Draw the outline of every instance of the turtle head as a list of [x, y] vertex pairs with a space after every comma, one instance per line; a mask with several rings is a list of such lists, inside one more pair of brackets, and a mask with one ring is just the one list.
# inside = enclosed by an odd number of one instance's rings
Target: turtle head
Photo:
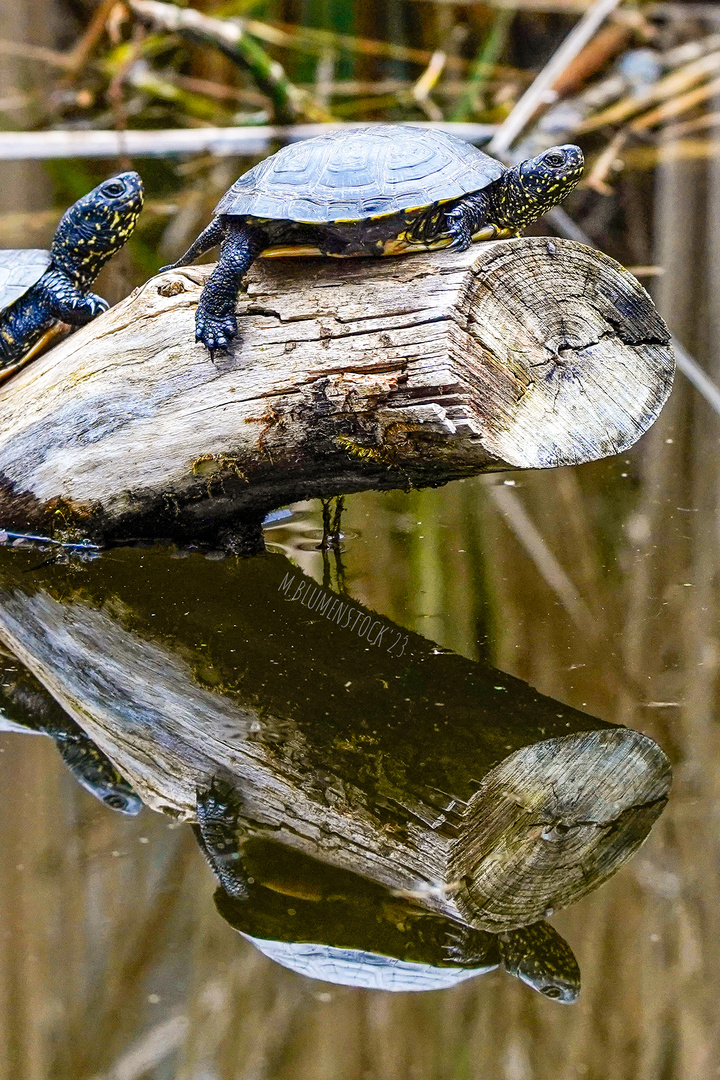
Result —
[[499, 935], [500, 954], [503, 965], [507, 971], [547, 998], [566, 1004], [573, 1003], [579, 997], [581, 977], [577, 961], [569, 945], [548, 923], [542, 921], [532, 925]]
[[495, 207], [500, 227], [515, 230], [530, 224], [563, 200], [581, 179], [584, 166], [583, 151], [576, 145], [568, 144], [551, 148], [536, 157], [525, 160], [505, 172], [497, 183], [499, 188], [495, 194]]
[[143, 204], [143, 185], [140, 177], [134, 170], [114, 176], [106, 180], [76, 202], [63, 215], [56, 231], [51, 250], [53, 262], [70, 276], [78, 285], [86, 287], [92, 284], [103, 265], [124, 245], [134, 228]]
[[87, 737], [66, 738], [61, 735], [56, 738], [56, 744], [63, 760], [82, 787], [109, 808], [128, 815], [137, 815], [143, 807], [143, 802], [128, 782], [117, 770], [108, 757]]

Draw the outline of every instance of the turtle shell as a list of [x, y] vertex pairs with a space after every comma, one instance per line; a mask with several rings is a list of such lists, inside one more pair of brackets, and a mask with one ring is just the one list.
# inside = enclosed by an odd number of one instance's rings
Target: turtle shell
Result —
[[287, 968], [311, 978], [342, 985], [399, 992], [438, 990], [446, 988], [495, 969], [499, 964], [493, 963], [472, 968], [452, 967], [436, 967], [426, 963], [410, 962], [365, 951], [318, 944], [275, 941], [259, 939], [243, 932], [244, 937], [269, 958]]
[[0, 311], [5, 310], [31, 288], [43, 275], [51, 264], [51, 254], [48, 250], [34, 249], [0, 249]]
[[336, 131], [286, 146], [242, 175], [217, 204], [215, 214], [283, 220], [315, 224], [362, 221], [453, 200], [484, 188], [504, 174], [505, 166], [461, 139], [441, 131], [405, 125], [381, 125], [375, 127]]

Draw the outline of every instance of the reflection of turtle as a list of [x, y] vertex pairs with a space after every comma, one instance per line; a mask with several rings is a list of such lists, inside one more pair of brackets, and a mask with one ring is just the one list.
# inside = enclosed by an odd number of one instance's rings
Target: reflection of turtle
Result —
[[[497, 935], [499, 960], [506, 971], [546, 997], [565, 1003], [571, 1003], [576, 1000], [580, 990], [580, 971], [573, 953], [568, 944], [548, 923], [541, 921], [531, 925]], [[465, 965], [469, 965], [488, 956], [486, 945], [477, 952], [477, 931], [467, 927], [451, 935], [454, 943], [450, 948], [450, 955], [460, 957]]]
[[349, 871], [333, 867], [272, 842], [240, 838], [238, 798], [230, 785], [216, 779], [198, 798], [196, 837], [223, 887], [215, 893], [219, 914], [269, 958], [288, 968], [311, 977], [345, 985], [399, 991], [440, 989], [500, 967], [547, 997], [566, 1003], [576, 1000], [580, 987], [580, 972], [571, 949], [549, 924], [542, 922], [498, 935], [454, 922]]
[[[406, 909], [402, 931], [396, 934], [393, 953], [334, 944], [336, 940], [363, 939], [367, 926], [356, 927], [348, 915], [347, 906], [327, 901], [310, 921], [304, 908], [314, 902], [293, 899], [291, 907], [285, 898], [280, 905], [280, 917], [270, 929], [274, 937], [265, 937], [255, 929], [256, 922], [271, 921], [275, 911], [270, 890], [251, 886], [247, 901], [239, 901], [218, 888], [214, 898], [219, 913], [268, 958], [302, 975], [338, 984], [395, 991], [419, 991], [445, 988], [500, 967], [543, 995], [562, 1003], [573, 1003], [580, 993], [580, 971], [569, 945], [547, 922], [498, 935], [454, 923], [436, 916]], [[445, 935], [445, 955], [435, 954], [430, 945], [443, 931]], [[424, 959], [404, 959], [407, 951], [430, 954]], [[319, 926], [313, 935], [306, 925], [308, 921]], [[378, 918], [376, 905], [371, 905], [370, 912]], [[329, 914], [327, 907], [341, 908]], [[255, 904], [264, 917], [259, 919]], [[370, 927], [377, 935], [379, 927]]]
[[74, 721], [69, 717], [37, 679], [15, 659], [4, 658], [0, 668], [0, 730], [49, 735], [54, 740], [62, 758], [77, 780], [85, 789], [111, 809], [135, 816], [142, 808], [142, 801], [106, 756]]
[[45, 345], [49, 332], [54, 333], [59, 322], [76, 326], [86, 323], [108, 308], [107, 301], [89, 291], [102, 267], [124, 244], [132, 232], [143, 203], [143, 184], [137, 172], [126, 172], [108, 179], [80, 199], [65, 212], [57, 228], [50, 251], [36, 250], [0, 250], [0, 379], [29, 360]]
[[474, 240], [514, 234], [565, 198], [582, 176], [583, 154], [575, 145], [555, 147], [510, 169], [469, 144], [445, 132], [404, 125], [381, 126], [333, 132], [285, 147], [241, 176], [215, 207], [216, 217], [172, 268], [188, 265], [209, 249], [221, 244], [220, 260], [200, 296], [196, 319], [196, 338], [212, 351], [226, 348], [237, 333], [235, 305], [242, 276], [259, 255], [316, 254], [337, 256], [394, 254], [451, 245], [464, 250]]

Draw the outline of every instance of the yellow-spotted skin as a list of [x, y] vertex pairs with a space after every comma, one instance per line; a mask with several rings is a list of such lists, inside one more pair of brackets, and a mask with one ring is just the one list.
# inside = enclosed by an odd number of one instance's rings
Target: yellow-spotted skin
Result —
[[65, 212], [58, 226], [50, 251], [24, 250], [0, 251], [0, 382], [35, 356], [60, 333], [72, 326], [84, 324], [107, 309], [107, 303], [89, 290], [102, 267], [124, 245], [134, 228], [143, 204], [143, 185], [138, 173], [131, 171], [110, 178], [84, 196]]

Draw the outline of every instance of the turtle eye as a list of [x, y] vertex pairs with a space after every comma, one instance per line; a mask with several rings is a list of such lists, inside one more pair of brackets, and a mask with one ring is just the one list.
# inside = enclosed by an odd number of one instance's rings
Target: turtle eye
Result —
[[562, 996], [562, 992], [560, 988], [556, 986], [551, 985], [542, 989], [543, 995], [549, 998], [553, 999], [557, 999]]
[[552, 168], [557, 168], [562, 167], [565, 163], [565, 155], [560, 152], [556, 151], [548, 153], [545, 157], [545, 163]]
[[107, 795], [104, 800], [105, 804], [109, 807], [116, 810], [124, 810], [126, 806], [126, 800], [121, 795], [115, 794]]
[[117, 197], [123, 194], [125, 190], [125, 186], [121, 181], [112, 180], [103, 185], [103, 194], [112, 198]]

